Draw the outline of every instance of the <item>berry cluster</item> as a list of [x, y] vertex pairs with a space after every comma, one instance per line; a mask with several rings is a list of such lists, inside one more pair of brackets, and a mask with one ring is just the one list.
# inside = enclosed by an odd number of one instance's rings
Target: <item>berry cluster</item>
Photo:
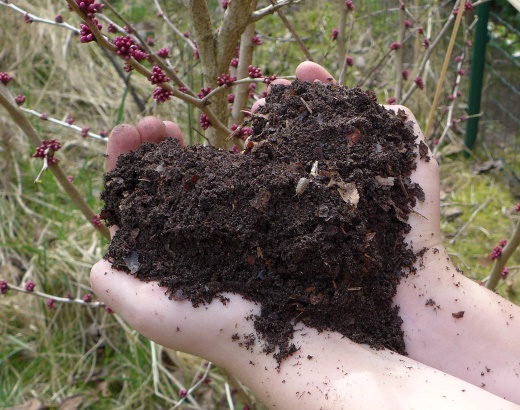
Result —
[[87, 16], [87, 17], [92, 18], [95, 13], [103, 11], [104, 5], [100, 3], [95, 3], [94, 0], [75, 0], [75, 1], [78, 6]]
[[230, 64], [231, 67], [236, 67], [234, 68], [238, 67], [238, 63], [239, 61], [237, 57], [235, 57], [231, 59]]
[[168, 58], [170, 53], [168, 48], [167, 47], [163, 47], [157, 51], [157, 56], [161, 57], [162, 58]]
[[417, 77], [415, 80], [415, 83], [419, 89], [423, 90], [424, 88], [424, 83], [421, 77]]
[[155, 85], [159, 85], [165, 82], [171, 81], [170, 80], [170, 78], [166, 76], [166, 75], [159, 66], [153, 66], [152, 73], [152, 77], [151, 75], [150, 80], [151, 84]]
[[52, 165], [58, 163], [60, 159], [54, 158], [54, 152], [58, 151], [61, 147], [60, 142], [54, 139], [49, 140], [42, 140], [42, 144], [38, 147], [37, 147], [36, 151], [32, 156], [35, 158], [43, 158], [41, 159], [47, 158], [48, 165]]
[[234, 137], [244, 140], [249, 136], [253, 134], [253, 131], [251, 127], [240, 127], [236, 124], [234, 124], [230, 127], [234, 134]]
[[335, 41], [337, 39], [339, 32], [337, 28], [333, 28], [330, 35], [330, 39], [333, 41]]
[[7, 85], [12, 79], [12, 77], [6, 72], [0, 72], [0, 82], [5, 85]]
[[275, 74], [272, 75], [264, 78], [263, 82], [267, 84], [271, 84], [275, 79], [276, 81], [277, 75]]
[[497, 259], [502, 255], [502, 251], [503, 249], [507, 244], [507, 240], [503, 239], [501, 241], [500, 239], [498, 246], [495, 247], [490, 254], [490, 259], [493, 260]]
[[99, 214], [95, 214], [92, 218], [90, 222], [91, 222], [94, 227], [99, 228], [102, 226], [102, 222]]
[[211, 87], [204, 87], [206, 88], [201, 88], [201, 91], [197, 94], [198, 98], [202, 99], [203, 98], [211, 92]]
[[26, 97], [25, 96], [20, 94], [13, 98], [18, 106], [22, 106], [25, 102], [26, 101]]
[[205, 113], [201, 113], [199, 121], [202, 129], [205, 130], [207, 129], [212, 125], [211, 122]]
[[251, 40], [253, 44], [253, 45], [258, 46], [262, 44], [262, 41], [260, 37], [256, 36], [255, 36], [251, 38]]
[[33, 281], [30, 280], [25, 283], [25, 290], [29, 292], [32, 292], [34, 289], [36, 285]]
[[0, 283], [0, 294], [6, 294], [9, 287], [6, 281], [5, 280], [1, 280]]
[[402, 76], [403, 80], [406, 80], [404, 81], [408, 80], [408, 78], [409, 74], [407, 70], [402, 70]]
[[222, 86], [224, 85], [228, 87], [233, 85], [234, 81], [236, 81], [237, 78], [236, 77], [232, 77], [228, 74], [223, 74], [217, 78], [217, 84], [218, 86]]
[[156, 87], [153, 91], [152, 94], [153, 98], [159, 102], [162, 103], [170, 99], [173, 94], [173, 92], [169, 90], [164, 89], [160, 87]]
[[126, 36], [119, 36], [115, 37], [113, 41], [115, 46], [118, 48], [116, 53], [122, 57], [126, 60], [133, 56], [135, 51], [139, 49], [137, 47], [134, 43], [134, 40], [128, 35]]
[[355, 10], [355, 8], [354, 4], [351, 0], [347, 0], [345, 3], [345, 5], [350, 12], [351, 10], [351, 12]]
[[255, 68], [254, 66], [250, 65], [248, 67], [248, 76], [251, 78], [260, 78], [262, 77], [262, 73], [260, 69], [261, 68]]
[[[81, 43], [87, 43], [96, 40], [94, 35], [91, 30], [89, 26], [84, 22], [85, 23], [80, 24], [80, 29], [79, 38]], [[102, 25], [98, 23], [98, 19], [92, 18], [92, 23], [96, 25], [100, 31], [102, 29]]]
[[398, 50], [402, 46], [400, 42], [392, 42], [390, 46], [390, 50]]

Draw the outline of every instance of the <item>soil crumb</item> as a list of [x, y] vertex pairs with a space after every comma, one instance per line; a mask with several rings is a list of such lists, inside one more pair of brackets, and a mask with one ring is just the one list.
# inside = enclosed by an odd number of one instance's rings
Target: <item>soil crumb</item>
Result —
[[266, 354], [273, 354], [279, 363], [298, 349], [291, 340], [299, 322], [321, 331], [336, 331], [357, 342], [406, 354], [398, 308], [391, 303], [401, 276], [413, 272], [416, 256], [403, 238], [409, 230], [408, 215], [417, 200], [424, 200], [423, 190], [409, 178], [415, 166], [418, 148], [411, 124], [402, 110], [395, 114], [378, 104], [372, 92], [335, 85], [295, 81], [290, 85], [274, 85], [265, 103], [252, 117], [253, 134], [244, 152], [239, 154], [201, 145], [183, 148], [171, 137], [158, 144], [146, 143], [137, 150], [120, 156], [117, 167], [105, 175], [105, 189], [101, 196], [106, 203], [101, 215], [107, 224], [120, 226], [105, 256], [115, 268], [125, 271], [144, 281], [158, 281], [173, 300], [189, 300], [196, 307], [218, 298], [225, 304], [224, 292], [235, 293], [261, 305], [261, 313], [253, 318], [257, 338]]

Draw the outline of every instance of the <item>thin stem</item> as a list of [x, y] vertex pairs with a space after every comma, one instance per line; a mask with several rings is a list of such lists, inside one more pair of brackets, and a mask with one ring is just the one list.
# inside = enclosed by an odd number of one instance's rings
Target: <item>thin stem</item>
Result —
[[433, 102], [430, 111], [424, 134], [425, 137], [428, 138], [430, 130], [433, 124], [433, 120], [435, 112], [436, 111], [443, 85], [447, 70], [452, 53], [456, 37], [464, 11], [466, 0], [461, 0], [458, 11], [454, 26], [444, 61]]
[[80, 30], [77, 28], [67, 23], [58, 23], [55, 21], [41, 18], [27, 12], [23, 9], [11, 3], [5, 3], [0, 0], [0, 6], [4, 6], [12, 9], [21, 14], [26, 15], [33, 21], [31, 22], [47, 24], [60, 27], [63, 27], [75, 33], [75, 34], [79, 34]]
[[[240, 47], [238, 64], [237, 69], [237, 79], [241, 80], [242, 79], [248, 78], [248, 68], [252, 61], [254, 45], [251, 38], [254, 36], [254, 24], [247, 26], [242, 34], [240, 41]], [[246, 108], [249, 94], [249, 83], [241, 83], [235, 84], [234, 91], [235, 97], [231, 114], [232, 120], [235, 124], [240, 124], [244, 118], [243, 110]]]
[[406, 30], [405, 24], [406, 10], [401, 7], [399, 14], [399, 20], [398, 41], [401, 46], [396, 50], [395, 59], [395, 73], [396, 79], [395, 94], [396, 101], [400, 101], [401, 99], [403, 79], [403, 58], [404, 50], [405, 28]]
[[506, 263], [513, 253], [520, 245], [520, 223], [518, 223], [515, 230], [514, 234], [503, 249], [501, 255], [496, 259], [490, 275], [488, 280], [486, 283], [486, 289], [494, 290], [498, 283]]
[[[47, 121], [78, 132], [80, 133], [82, 132], [82, 128], [76, 125], [67, 123], [57, 119], [51, 117], [47, 117], [46, 120]], [[20, 110], [26, 113], [40, 118], [43, 114], [35, 110], [22, 107], [20, 107]], [[108, 140], [108, 138], [100, 136], [100, 135], [93, 133], [89, 131], [87, 135], [92, 138], [106, 143]]]
[[291, 0], [282, 0], [278, 2], [276, 2], [276, 3], [258, 10], [252, 13], [249, 23], [255, 22], [261, 19], [267, 15], [276, 12], [281, 8], [290, 4], [297, 3], [299, 3], [299, 1]]
[[106, 306], [104, 302], [99, 301], [93, 302], [86, 302], [85, 300], [81, 299], [64, 297], [60, 297], [42, 292], [35, 290], [29, 291], [24, 288], [14, 285], [7, 283], [8, 289], [42, 298], [54, 300], [56, 302], [70, 304], [76, 304], [89, 307], [96, 308], [103, 308]]
[[184, 35], [166, 16], [160, 5], [160, 4], [158, 0], [154, 0], [154, 3], [157, 9], [160, 16], [169, 27], [180, 37], [188, 44], [193, 51], [197, 48], [196, 47], [192, 40], [185, 36]]
[[[422, 77], [427, 64], [431, 55], [446, 33], [454, 19], [453, 14], [450, 14], [445, 24], [439, 32], [437, 36], [429, 45], [424, 55], [417, 72], [416, 76]], [[403, 97], [401, 101], [396, 101], [400, 104], [405, 104], [406, 102], [417, 88], [417, 84], [414, 82]]]
[[[11, 95], [5, 86], [0, 83], [0, 103], [7, 111], [11, 117], [26, 135], [34, 146], [39, 146], [42, 140], [21, 110], [16, 105]], [[69, 180], [58, 163], [47, 167], [54, 175], [66, 193], [76, 206], [83, 214], [90, 223], [96, 216], [97, 216], [87, 203], [83, 196]], [[109, 229], [103, 225], [95, 228], [106, 238], [110, 240], [110, 234]]]
[[[308, 60], [314, 62], [314, 60], [310, 52], [304, 44], [302, 40], [294, 28], [286, 17], [282, 9], [281, 8], [276, 11], [278, 15], [286, 27], [292, 35], [294, 39]], [[276, 5], [276, 0], [270, 0], [272, 5]]]

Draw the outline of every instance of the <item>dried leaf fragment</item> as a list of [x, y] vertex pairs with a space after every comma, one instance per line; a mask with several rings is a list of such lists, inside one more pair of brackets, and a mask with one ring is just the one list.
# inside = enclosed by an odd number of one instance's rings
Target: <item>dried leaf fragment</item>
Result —
[[462, 318], [464, 315], [465, 311], [458, 311], [460, 312], [452, 313], [452, 316], [457, 319]]
[[347, 203], [349, 203], [357, 207], [360, 198], [359, 193], [355, 184], [356, 183], [350, 183], [340, 182], [336, 183], [338, 192], [343, 200]]

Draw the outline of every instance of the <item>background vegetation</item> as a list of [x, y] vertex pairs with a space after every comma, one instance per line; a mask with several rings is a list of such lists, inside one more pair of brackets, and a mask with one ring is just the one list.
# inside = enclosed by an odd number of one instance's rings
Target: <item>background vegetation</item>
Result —
[[[180, 399], [180, 392], [202, 380], [183, 405], [187, 408], [213, 409], [230, 407], [225, 386], [231, 381], [217, 369], [210, 368], [200, 359], [176, 352], [166, 351], [137, 334], [118, 317], [98, 308], [59, 303], [51, 310], [46, 299], [11, 291], [0, 297], [0, 408], [18, 405], [93, 409], [122, 408], [137, 409], [170, 408]], [[6, 6], [0, 3], [0, 72], [8, 72], [13, 78], [8, 87], [13, 95], [26, 95], [25, 107], [62, 121], [73, 116], [75, 124], [101, 136], [119, 122], [135, 123], [144, 115], [153, 115], [179, 122], [188, 143], [204, 142], [199, 124], [200, 112], [179, 99], [157, 104], [152, 97], [153, 86], [139, 73], [117, 72], [124, 65], [95, 43], [81, 44], [75, 34], [64, 28], [36, 22], [26, 24], [23, 14]], [[37, 290], [56, 296], [70, 295], [81, 301], [89, 292], [88, 277], [90, 266], [102, 257], [108, 243], [74, 205], [50, 172], [44, 172], [40, 183], [34, 184], [43, 162], [31, 157], [36, 148], [0, 107], [0, 279], [22, 287], [28, 280], [35, 282]], [[493, 265], [488, 255], [501, 239], [510, 238], [520, 218], [513, 210], [520, 197], [519, 128], [488, 114], [495, 110], [485, 98], [481, 136], [474, 156], [465, 160], [461, 150], [465, 124], [448, 125], [447, 138], [438, 151], [442, 175], [442, 228], [448, 250], [457, 266], [475, 280], [485, 280]], [[398, 39], [400, 5], [398, 1], [356, 1], [355, 10], [347, 15], [345, 31], [345, 51], [354, 64], [346, 67], [345, 85], [373, 88], [382, 103], [395, 95], [396, 60], [389, 46]], [[59, 162], [93, 210], [100, 209], [105, 141], [81, 137], [81, 132], [26, 114], [42, 139], [56, 138], [62, 143]], [[291, 4], [282, 10], [315, 60], [340, 78], [343, 59], [338, 59], [337, 42], [330, 37], [344, 3], [318, 0]], [[170, 47], [170, 61], [184, 81], [195, 91], [205, 85], [200, 63], [189, 46], [174, 35], [160, 17], [151, 0], [114, 1], [110, 2], [130, 22], [146, 37], [153, 37], [156, 47]], [[252, 63], [266, 75], [291, 76], [297, 64], [305, 59], [293, 36], [275, 13], [257, 22], [254, 32], [263, 43], [255, 48]], [[410, 74], [402, 89], [411, 87], [424, 47], [417, 29], [421, 24], [430, 39], [435, 38], [451, 13], [453, 2], [430, 2], [416, 0], [406, 3], [413, 18], [404, 49], [404, 66]], [[432, 53], [423, 77], [424, 90], [416, 90], [405, 104], [413, 110], [422, 126], [426, 125], [451, 29]], [[78, 28], [82, 19], [68, 10], [65, 0], [9, 1], [32, 15], [52, 20], [60, 13], [66, 22]], [[451, 62], [429, 140], [433, 147], [445, 128], [452, 84], [457, 78], [457, 63]], [[520, 258], [518, 251], [508, 263], [510, 274], [497, 286], [500, 293], [519, 304]], [[501, 21], [493, 21], [493, 39], [515, 60], [519, 42], [517, 34]], [[183, 32], [192, 32], [186, 7], [182, 1], [162, 2], [163, 12]], [[511, 85], [520, 89], [519, 75], [506, 64], [497, 64], [497, 54], [491, 54], [488, 64]], [[464, 49], [476, 13], [467, 12], [459, 33], [455, 57]], [[465, 116], [468, 88], [467, 75], [460, 80], [461, 95], [453, 105], [454, 119]], [[217, 1], [208, 2], [215, 23], [225, 12]], [[491, 93], [495, 88], [496, 78], [488, 70], [485, 87]], [[516, 103], [502, 95], [501, 102], [514, 113]], [[266, 85], [259, 83], [249, 105], [260, 96]], [[517, 21], [517, 14], [509, 10], [504, 23]], [[245, 409], [241, 398], [234, 394], [234, 408]], [[111, 11], [105, 10], [107, 15], [124, 25]], [[462, 68], [469, 71], [468, 54]], [[500, 2], [494, 7], [507, 7]]]

